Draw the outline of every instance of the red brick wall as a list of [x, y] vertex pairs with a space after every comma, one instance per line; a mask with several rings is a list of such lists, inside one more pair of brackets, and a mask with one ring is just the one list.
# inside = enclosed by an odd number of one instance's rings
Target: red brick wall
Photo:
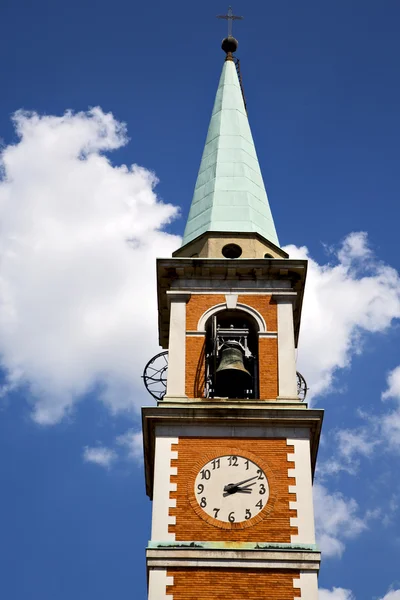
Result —
[[[276, 338], [261, 338], [259, 344], [259, 377], [260, 399], [268, 400], [275, 399], [278, 395], [278, 347]], [[204, 337], [187, 336], [186, 341], [186, 395], [191, 398], [200, 398], [204, 396], [205, 359], [204, 354]], [[225, 296], [221, 294], [196, 294], [191, 296], [187, 304], [186, 325], [188, 331], [196, 331], [200, 317], [211, 307], [225, 302]], [[239, 295], [239, 302], [254, 308], [262, 315], [267, 325], [267, 331], [277, 331], [277, 305], [270, 295]]]
[[[289, 501], [296, 501], [296, 495], [289, 493], [289, 485], [295, 485], [295, 478], [288, 478], [288, 469], [293, 468], [293, 464], [287, 460], [287, 454], [294, 451], [293, 446], [288, 446], [285, 439], [225, 439], [180, 437], [178, 443], [171, 448], [178, 453], [178, 458], [171, 461], [171, 466], [177, 467], [177, 476], [171, 476], [171, 482], [177, 482], [177, 492], [171, 492], [171, 498], [177, 499], [176, 508], [170, 508], [170, 516], [176, 516], [176, 525], [169, 525], [169, 532], [175, 534], [177, 541], [225, 541], [290, 543], [292, 535], [297, 535], [297, 528], [290, 526], [290, 517], [297, 517], [297, 511], [289, 509]], [[269, 511], [264, 518], [254, 525], [245, 529], [222, 529], [211, 524], [213, 519], [209, 518], [207, 522], [196, 513], [189, 500], [188, 490], [194, 488], [194, 482], [198, 469], [210, 459], [210, 454], [217, 456], [223, 454], [226, 448], [235, 447], [239, 451], [253, 453], [269, 467], [267, 475], [271, 492], [266, 511]]]
[[167, 575], [173, 577], [173, 585], [167, 587], [167, 593], [175, 600], [293, 600], [300, 597], [300, 589], [293, 587], [293, 580], [300, 577], [299, 571], [215, 568], [217, 569], [201, 568], [192, 569], [188, 568], [168, 568]]

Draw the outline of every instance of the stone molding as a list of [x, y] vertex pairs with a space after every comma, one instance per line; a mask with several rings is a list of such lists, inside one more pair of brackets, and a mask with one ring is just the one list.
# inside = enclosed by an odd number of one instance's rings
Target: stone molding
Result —
[[[194, 436], [197, 427], [207, 428], [208, 432], [204, 431], [204, 436], [211, 436], [213, 428], [217, 436], [223, 435], [222, 430], [228, 432], [237, 431], [237, 427], [244, 429], [246, 437], [255, 437], [268, 428], [277, 431], [279, 427], [288, 430], [292, 430], [291, 434], [285, 437], [296, 438], [302, 438], [306, 436], [310, 441], [311, 464], [312, 474], [314, 473], [324, 410], [318, 409], [304, 409], [304, 405], [299, 405], [298, 409], [292, 406], [284, 407], [271, 403], [260, 402], [260, 406], [251, 405], [214, 405], [204, 406], [200, 405], [192, 406], [184, 404], [142, 408], [142, 421], [145, 456], [146, 491], [149, 497], [153, 497], [153, 485], [155, 442], [158, 428], [162, 426], [164, 430], [176, 430], [177, 435], [189, 435], [190, 430]], [[298, 435], [293, 434], [293, 428]]]
[[169, 304], [167, 296], [168, 291], [192, 293], [206, 293], [210, 288], [212, 292], [226, 293], [243, 293], [247, 287], [250, 291], [267, 294], [294, 295], [294, 322], [295, 344], [298, 338], [304, 289], [307, 267], [307, 261], [298, 259], [210, 259], [188, 258], [157, 259], [158, 308], [159, 312], [159, 344], [164, 348], [168, 348], [169, 324]]
[[247, 568], [252, 569], [256, 568], [263, 569], [289, 569], [315, 572], [319, 570], [321, 555], [319, 551], [285, 550], [233, 550], [229, 549], [223, 550], [216, 550], [196, 548], [180, 548], [176, 546], [169, 548], [164, 547], [156, 549], [149, 547], [146, 551], [146, 559], [148, 568], [155, 568], [160, 567], [165, 568], [174, 567], [197, 568], [207, 567], [240, 569]]

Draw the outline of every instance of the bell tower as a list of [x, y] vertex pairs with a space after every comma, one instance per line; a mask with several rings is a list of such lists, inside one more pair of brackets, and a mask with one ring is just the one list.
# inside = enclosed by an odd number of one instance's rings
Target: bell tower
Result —
[[315, 542], [312, 486], [323, 413], [307, 407], [296, 366], [295, 351], [298, 343], [307, 261], [291, 258], [280, 248], [249, 124], [235, 58], [237, 41], [230, 35], [221, 44], [226, 54], [182, 245], [171, 258], [157, 260], [159, 319], [159, 340], [164, 352], [148, 363], [145, 374], [149, 389], [158, 400], [157, 406], [142, 408], [147, 493], [153, 503], [152, 530], [147, 552], [148, 600], [211, 600], [228, 597], [237, 600], [317, 600], [320, 554]]

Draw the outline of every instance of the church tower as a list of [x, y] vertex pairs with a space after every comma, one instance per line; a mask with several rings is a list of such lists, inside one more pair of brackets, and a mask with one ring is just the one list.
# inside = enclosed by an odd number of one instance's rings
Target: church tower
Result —
[[[296, 371], [296, 355], [307, 266], [306, 260], [291, 259], [280, 247], [249, 124], [234, 53], [238, 42], [230, 35], [221, 44], [226, 54], [182, 245], [171, 258], [157, 260], [159, 319], [159, 341], [164, 351], [148, 364], [144, 375], [150, 391], [158, 398], [157, 406], [142, 409], [147, 493], [153, 502], [152, 529], [147, 551], [148, 600], [214, 600], [218, 598], [240, 600], [318, 600], [318, 575], [320, 555], [315, 542], [312, 485], [323, 414], [321, 410], [309, 409], [303, 399], [302, 378]], [[169, 357], [165, 391], [154, 392], [153, 384], [162, 383]]]

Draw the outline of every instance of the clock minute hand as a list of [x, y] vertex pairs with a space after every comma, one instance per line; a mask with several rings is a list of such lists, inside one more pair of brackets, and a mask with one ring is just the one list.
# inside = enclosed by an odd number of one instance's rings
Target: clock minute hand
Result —
[[252, 482], [247, 485], [243, 486], [239, 486], [237, 489], [240, 491], [245, 490], [250, 490], [251, 492], [251, 486], [256, 485], [256, 482]]
[[258, 478], [258, 475], [252, 477], [239, 482], [234, 484], [228, 484], [233, 487], [238, 487], [248, 482], [253, 480], [254, 479]]
[[229, 495], [233, 494], [240, 490], [240, 486], [253, 480], [254, 479], [258, 478], [258, 475], [252, 477], [234, 484], [232, 483], [225, 485], [223, 491], [226, 492], [222, 495], [225, 497]]

